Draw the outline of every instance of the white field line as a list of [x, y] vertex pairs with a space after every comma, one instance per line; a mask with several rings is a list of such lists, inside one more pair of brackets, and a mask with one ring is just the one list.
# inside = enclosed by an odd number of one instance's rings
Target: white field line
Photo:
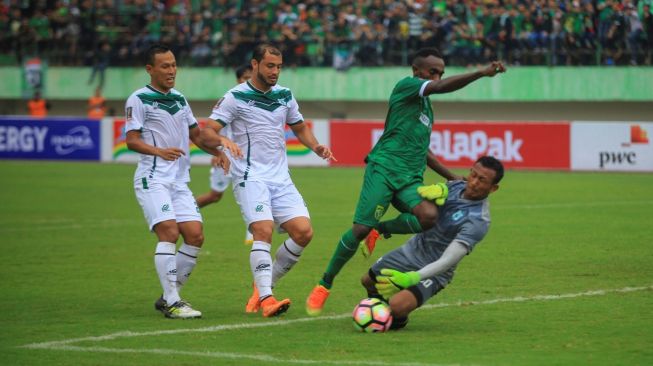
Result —
[[[89, 347], [73, 346], [72, 344], [83, 342], [98, 342], [112, 340], [120, 338], [138, 337], [193, 333], [203, 333], [277, 326], [282, 326], [324, 320], [340, 319], [350, 317], [350, 313], [337, 315], [303, 318], [287, 320], [280, 320], [257, 323], [245, 323], [213, 326], [209, 327], [150, 331], [146, 332], [139, 332], [125, 331], [99, 336], [68, 339], [66, 340], [27, 344], [19, 348], [91, 352], [116, 353], [135, 353], [158, 354], [164, 355], [169, 354], [222, 358], [259, 360], [271, 362], [303, 364], [338, 364], [384, 366], [388, 365], [407, 366], [421, 366], [427, 364], [413, 363], [386, 363], [379, 361], [338, 361], [286, 359], [279, 359], [266, 355], [254, 355], [218, 352], [192, 352], [162, 349], [125, 349], [98, 347]], [[461, 301], [454, 303], [443, 303], [423, 306], [420, 310], [475, 305], [491, 305], [501, 303], [517, 303], [529, 301], [546, 301], [595, 296], [601, 296], [613, 293], [628, 293], [649, 290], [653, 290], [653, 285], [634, 287], [626, 287], [615, 289], [604, 289], [554, 295], [519, 296], [510, 298], [501, 298], [478, 301]]]

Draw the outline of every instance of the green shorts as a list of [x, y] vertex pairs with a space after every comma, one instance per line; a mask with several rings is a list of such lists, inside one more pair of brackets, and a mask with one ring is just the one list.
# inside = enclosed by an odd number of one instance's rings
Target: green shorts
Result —
[[417, 187], [423, 185], [423, 177], [420, 175], [409, 177], [396, 174], [377, 164], [372, 163], [368, 163], [366, 169], [363, 183], [354, 218], [354, 223], [374, 227], [380, 220], [387, 210], [391, 203], [398, 210], [405, 213], [409, 212], [423, 200], [417, 192]]

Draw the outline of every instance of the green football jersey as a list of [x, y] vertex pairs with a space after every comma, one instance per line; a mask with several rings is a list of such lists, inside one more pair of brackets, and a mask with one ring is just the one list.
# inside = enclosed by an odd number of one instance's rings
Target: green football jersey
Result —
[[391, 171], [403, 176], [422, 176], [426, 166], [426, 161], [433, 121], [433, 113], [429, 97], [419, 96], [429, 81], [415, 77], [407, 77], [396, 83], [389, 100], [389, 110], [385, 121], [384, 132], [377, 143], [367, 157], [366, 161], [378, 164]]

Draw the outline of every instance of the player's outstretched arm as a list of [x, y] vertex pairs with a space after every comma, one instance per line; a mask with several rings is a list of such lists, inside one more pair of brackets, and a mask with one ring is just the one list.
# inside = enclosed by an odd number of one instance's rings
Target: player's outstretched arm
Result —
[[422, 280], [442, 273], [459, 263], [467, 253], [467, 247], [459, 241], [454, 240], [447, 248], [439, 259], [429, 264], [417, 271], [403, 272], [391, 269], [381, 269], [381, 276], [377, 276], [377, 282], [375, 286], [378, 292], [386, 299], [388, 299], [398, 292], [406, 288], [416, 285]]
[[499, 73], [504, 73], [506, 70], [505, 66], [499, 61], [494, 61], [485, 67], [473, 72], [457, 75], [443, 79], [429, 82], [424, 91], [424, 96], [434, 94], [449, 93], [461, 89], [477, 79], [484, 77], [492, 77]]
[[442, 273], [446, 271], [460, 262], [468, 252], [467, 246], [458, 240], [454, 240], [447, 247], [439, 259], [425, 266], [421, 269], [417, 271], [421, 279], [429, 278]]

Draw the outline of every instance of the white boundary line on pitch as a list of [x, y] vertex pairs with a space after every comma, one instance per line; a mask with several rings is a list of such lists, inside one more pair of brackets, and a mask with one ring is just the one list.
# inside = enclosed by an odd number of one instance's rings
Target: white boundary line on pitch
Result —
[[[125, 331], [99, 336], [79, 338], [57, 341], [27, 344], [18, 348], [89, 352], [116, 353], [138, 353], [168, 355], [185, 355], [218, 358], [247, 359], [271, 362], [301, 364], [336, 364], [382, 366], [396, 365], [401, 366], [422, 366], [434, 364], [412, 363], [388, 363], [380, 361], [338, 361], [287, 359], [280, 359], [266, 355], [254, 355], [220, 352], [196, 352], [161, 349], [139, 349], [73, 346], [72, 344], [82, 342], [99, 342], [122, 338], [165, 335], [189, 333], [201, 333], [288, 325], [323, 320], [330, 320], [350, 317], [351, 313], [337, 315], [314, 317], [256, 323], [246, 323], [214, 326], [201, 328], [193, 328], [137, 332]], [[627, 293], [640, 291], [653, 290], [653, 285], [634, 287], [625, 287], [617, 289], [604, 289], [556, 295], [545, 295], [523, 296], [477, 301], [461, 301], [454, 303], [442, 303], [422, 306], [419, 310], [474, 305], [491, 305], [501, 303], [516, 303], [530, 301], [548, 301], [593, 296], [601, 296], [613, 293]]]

